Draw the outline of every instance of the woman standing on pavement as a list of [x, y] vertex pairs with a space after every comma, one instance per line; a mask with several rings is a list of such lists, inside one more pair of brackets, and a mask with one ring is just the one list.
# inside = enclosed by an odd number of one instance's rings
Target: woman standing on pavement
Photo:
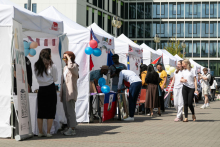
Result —
[[63, 70], [63, 74], [61, 78], [61, 88], [60, 93], [61, 101], [63, 104], [63, 106], [66, 118], [67, 118], [67, 124], [68, 128], [62, 132], [64, 133], [62, 134], [69, 136], [74, 135], [76, 134], [75, 129], [77, 125], [76, 119], [75, 106], [75, 105], [77, 98], [78, 93], [77, 88], [77, 81], [79, 76], [78, 71], [79, 71], [78, 66], [75, 62], [75, 55], [74, 53], [70, 51], [66, 51], [63, 56], [63, 59], [66, 64], [66, 65]]
[[173, 92], [174, 98], [174, 106], [177, 111], [177, 116], [174, 120], [175, 122], [182, 121], [183, 119], [182, 113], [183, 109], [183, 100], [182, 89], [183, 85], [180, 80], [181, 80], [182, 76], [182, 61], [178, 61], [177, 69], [174, 73], [174, 74], [172, 82], [168, 91], [169, 94], [171, 90], [171, 88], [173, 85], [174, 84]]
[[196, 73], [194, 69], [192, 69], [190, 61], [187, 59], [185, 59], [182, 63], [183, 68], [182, 72], [182, 76], [181, 81], [183, 84], [182, 92], [184, 103], [184, 110], [185, 118], [183, 122], [188, 122], [188, 107], [189, 107], [192, 113], [192, 117], [193, 121], [196, 121], [196, 118], [194, 110], [193, 103], [194, 93], [198, 95], [199, 94], [197, 90], [197, 84]]

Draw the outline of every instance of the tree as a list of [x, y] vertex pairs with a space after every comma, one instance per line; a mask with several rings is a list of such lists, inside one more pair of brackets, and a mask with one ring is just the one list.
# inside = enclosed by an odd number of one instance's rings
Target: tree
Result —
[[163, 48], [165, 49], [174, 56], [175, 54], [176, 56], [176, 54], [182, 58], [183, 56], [183, 54], [181, 52], [183, 49], [181, 45], [180, 41], [175, 38], [171, 38], [169, 42], [166, 44], [168, 45]]

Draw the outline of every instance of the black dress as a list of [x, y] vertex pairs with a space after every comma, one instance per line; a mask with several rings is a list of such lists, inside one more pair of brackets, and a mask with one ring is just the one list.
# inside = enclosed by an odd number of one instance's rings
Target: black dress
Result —
[[48, 86], [40, 86], [39, 89], [37, 98], [38, 108], [38, 113], [37, 118], [44, 119], [55, 119], [56, 110], [57, 100], [57, 96], [55, 84], [54, 83]]

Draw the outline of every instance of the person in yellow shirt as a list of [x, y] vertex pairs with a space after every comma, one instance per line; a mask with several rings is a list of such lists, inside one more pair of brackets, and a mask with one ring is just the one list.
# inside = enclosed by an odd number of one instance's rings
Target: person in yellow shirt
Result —
[[160, 64], [157, 64], [157, 70], [159, 71], [157, 71], [159, 75], [160, 78], [162, 79], [160, 83], [159, 84], [161, 88], [162, 92], [162, 96], [160, 96], [160, 97], [159, 100], [160, 98], [160, 103], [161, 107], [160, 107], [163, 113], [164, 111], [165, 113], [164, 101], [164, 97], [165, 91], [164, 90], [166, 87], [167, 75], [166, 71], [162, 69], [162, 64], [158, 63]]

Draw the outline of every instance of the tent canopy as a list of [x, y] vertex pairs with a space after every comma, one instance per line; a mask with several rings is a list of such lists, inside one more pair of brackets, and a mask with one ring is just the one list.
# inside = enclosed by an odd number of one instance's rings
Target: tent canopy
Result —
[[13, 3], [8, 0], [0, 0], [0, 25], [5, 26], [11, 26], [13, 23], [13, 19], [22, 24], [23, 32], [24, 37], [28, 36], [35, 37], [53, 37], [58, 36], [63, 34], [63, 22], [55, 19], [42, 16], [39, 15], [21, 7]]
[[176, 61], [184, 60], [176, 54], [174, 57], [178, 60]]
[[87, 42], [87, 44], [90, 40], [90, 30], [78, 24], [67, 17], [61, 13], [55, 8], [52, 6], [49, 7], [38, 14], [44, 17], [54, 18], [60, 21], [63, 21], [64, 25], [64, 33], [68, 33], [67, 34], [69, 38], [69, 43], [74, 43]]
[[95, 23], [91, 24], [88, 28], [90, 30], [92, 29], [98, 40], [99, 40], [101, 45], [105, 45], [108, 49], [114, 49], [114, 37], [106, 32]]
[[161, 56], [161, 55], [156, 52], [156, 51], [152, 49], [144, 43], [140, 46], [143, 48], [143, 63], [147, 65], [148, 65], [156, 59]]
[[166, 53], [168, 52], [162, 49], [158, 49], [157, 52], [161, 54], [163, 54], [163, 61], [165, 65], [168, 65], [176, 67], [176, 60], [172, 55], [171, 57], [170, 53]]
[[124, 42], [126, 42], [129, 46], [129, 51], [128, 49], [130, 55], [131, 54], [132, 54], [138, 57], [142, 57], [143, 48], [138, 45], [132, 41], [123, 34], [122, 34], [117, 38]]

